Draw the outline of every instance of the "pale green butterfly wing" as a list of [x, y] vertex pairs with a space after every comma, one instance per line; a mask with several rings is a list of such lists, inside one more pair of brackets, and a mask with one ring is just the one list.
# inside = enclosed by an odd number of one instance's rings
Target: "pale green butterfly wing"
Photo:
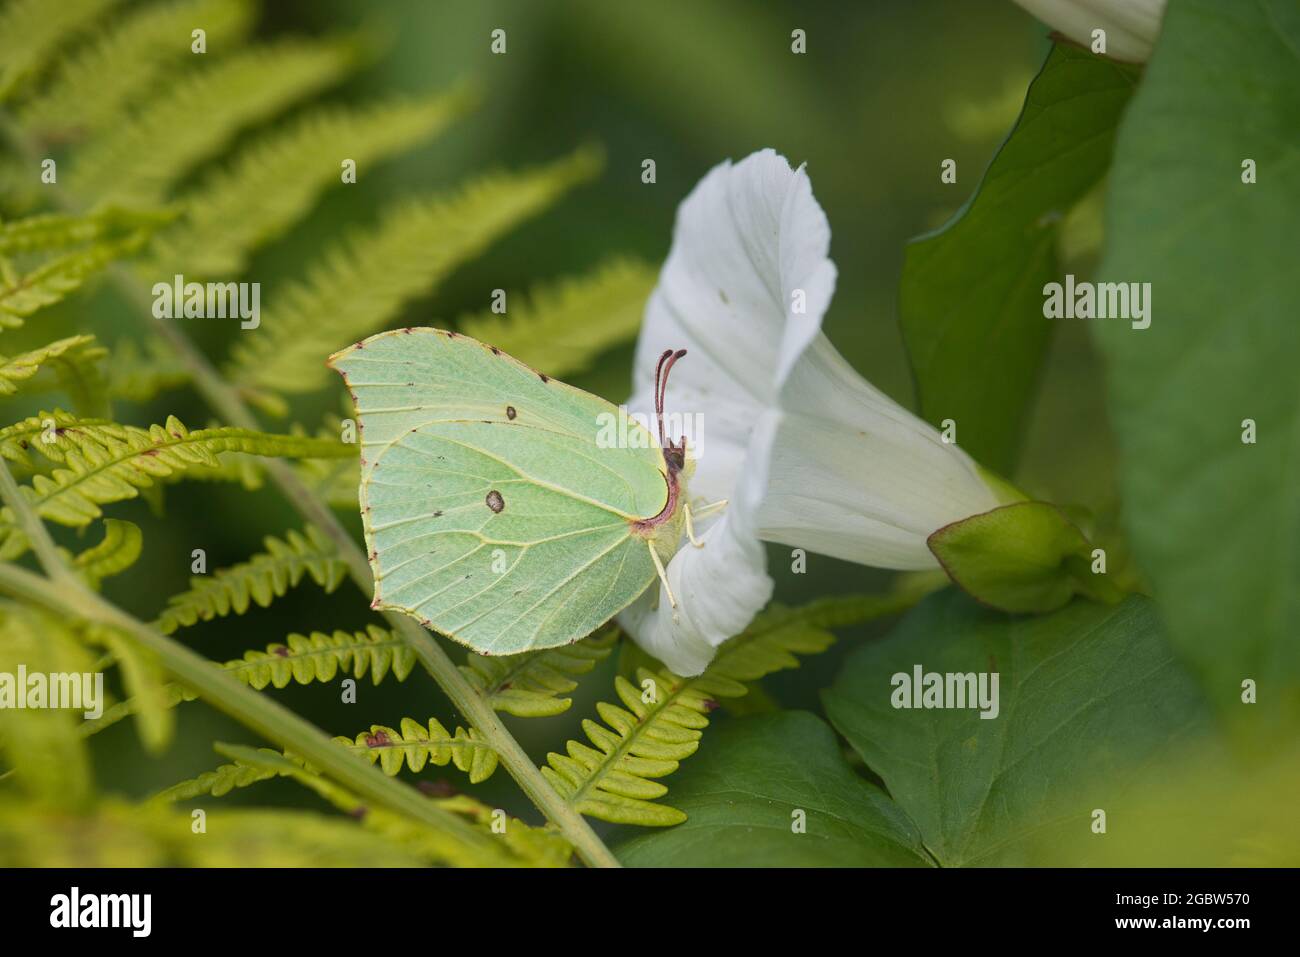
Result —
[[377, 606], [398, 609], [484, 654], [510, 654], [565, 644], [586, 636], [633, 601], [657, 578], [644, 538], [632, 534], [630, 522], [659, 514], [667, 500], [663, 455], [637, 423], [624, 420], [622, 427], [637, 442], [598, 443], [599, 430], [619, 421], [620, 411], [604, 400], [544, 376], [489, 346], [450, 332], [419, 328], [379, 334], [332, 356], [329, 363], [343, 374], [358, 411], [362, 461], [360, 499]]

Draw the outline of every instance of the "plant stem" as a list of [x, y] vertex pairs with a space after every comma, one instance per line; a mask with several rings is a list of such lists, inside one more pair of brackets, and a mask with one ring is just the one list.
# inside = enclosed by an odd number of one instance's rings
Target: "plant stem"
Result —
[[515, 861], [495, 839], [428, 801], [409, 787], [349, 755], [314, 726], [273, 699], [253, 690], [214, 666], [212, 662], [115, 607], [67, 572], [40, 518], [22, 496], [5, 462], [0, 458], [0, 498], [14, 511], [16, 520], [43, 561], [49, 557], [50, 580], [7, 562], [0, 563], [0, 588], [16, 596], [33, 600], [56, 614], [102, 623], [130, 636], [155, 655], [166, 670], [218, 708], [265, 738], [305, 759], [356, 792], [439, 830], [447, 839], [447, 852], [454, 862], [470, 866], [486, 864], [505, 865]]
[[[558, 828], [588, 866], [617, 867], [621, 865], [582, 816], [553, 789], [483, 696], [467, 681], [443, 649], [422, 626], [409, 617], [393, 611], [383, 611], [384, 617], [412, 648], [419, 661], [470, 724], [482, 734], [514, 781], [548, 820]], [[266, 471], [300, 515], [323, 531], [335, 544], [353, 580], [365, 595], [373, 592], [373, 580], [364, 554], [325, 502], [309, 488], [285, 462], [269, 458]], [[162, 320], [154, 326], [188, 370], [197, 393], [230, 425], [256, 430], [262, 427], [241, 397], [177, 325]], [[128, 268], [118, 263], [110, 270], [113, 280], [130, 304], [151, 315], [150, 299]], [[38, 155], [33, 142], [0, 110], [0, 130], [28, 158]], [[78, 205], [61, 189], [57, 191], [59, 204], [68, 212], [78, 212]]]
[[40, 518], [22, 496], [20, 489], [4, 461], [0, 457], [0, 497], [14, 511], [16, 525], [26, 537], [46, 574], [52, 580], [63, 582], [72, 578], [54, 543]]

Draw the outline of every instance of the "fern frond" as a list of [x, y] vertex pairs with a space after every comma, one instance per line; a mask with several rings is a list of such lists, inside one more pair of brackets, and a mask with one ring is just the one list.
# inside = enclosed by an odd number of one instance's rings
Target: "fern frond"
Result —
[[82, 32], [102, 14], [116, 4], [119, 0], [63, 0], [55, 5], [42, 0], [10, 0], [0, 11], [0, 103], [5, 100], [32, 75], [40, 71], [64, 42]]
[[0, 356], [0, 397], [12, 395], [19, 391], [22, 384], [32, 379], [42, 367], [56, 359], [81, 350], [97, 360], [107, 353], [95, 343], [95, 337], [90, 335], [78, 335], [54, 341], [42, 347], [10, 357]]
[[177, 214], [174, 209], [130, 209], [112, 206], [84, 215], [46, 213], [9, 221], [0, 225], [0, 254], [7, 255], [65, 249], [87, 243], [131, 236], [140, 230], [151, 231], [174, 220]]
[[[415, 850], [435, 861], [446, 860], [447, 850], [443, 837], [437, 832], [402, 815], [365, 803], [351, 792], [318, 774], [314, 771], [272, 751], [218, 743], [215, 747], [218, 752], [242, 765], [256, 767], [297, 780], [368, 829], [386, 837], [398, 846]], [[466, 818], [483, 830], [501, 838], [522, 864], [543, 867], [564, 866], [572, 858], [572, 847], [563, 837], [549, 828], [534, 828], [515, 818], [499, 819], [499, 812], [467, 795], [430, 799], [442, 809]]]
[[31, 450], [41, 451], [52, 446], [50, 461], [61, 462], [65, 449], [81, 436], [75, 433], [70, 437], [64, 437], [68, 427], [79, 425], [84, 427], [107, 428], [114, 427], [112, 423], [102, 420], [84, 420], [61, 409], [50, 412], [42, 411], [21, 421], [0, 429], [0, 456], [28, 470], [34, 470], [36, 466], [30, 456]]
[[529, 300], [517, 305], [513, 300], [503, 316], [486, 311], [457, 321], [457, 328], [467, 335], [497, 347], [530, 366], [554, 376], [564, 376], [586, 369], [603, 350], [636, 336], [645, 306], [656, 280], [657, 270], [643, 263], [615, 259], [586, 276], [568, 279], [533, 290]]
[[364, 756], [373, 764], [378, 764], [386, 775], [395, 776], [405, 766], [418, 773], [428, 762], [443, 767], [451, 761], [461, 771], [468, 773], [471, 783], [479, 783], [489, 778], [498, 766], [498, 756], [477, 730], [457, 727], [454, 736], [435, 718], [430, 718], [426, 726], [410, 718], [402, 718], [400, 730], [377, 724], [353, 738], [339, 737], [333, 739], [354, 753]]
[[[283, 688], [294, 682], [301, 684], [332, 681], [339, 672], [361, 679], [369, 672], [376, 687], [390, 674], [400, 682], [408, 677], [415, 663], [414, 654], [402, 639], [393, 632], [371, 625], [366, 631], [348, 632], [337, 630], [330, 635], [317, 631], [308, 636], [295, 633], [288, 636], [285, 643], [273, 643], [263, 650], [249, 650], [243, 657], [225, 662], [221, 667], [241, 681], [259, 690], [269, 686]], [[137, 706], [133, 699], [128, 699], [106, 710], [100, 718], [82, 724], [82, 732], [87, 735], [95, 734], [134, 713]], [[173, 684], [167, 688], [166, 707], [172, 707], [198, 697], [189, 689]]]
[[160, 339], [152, 338], [144, 340], [143, 346], [130, 339], [121, 341], [112, 348], [112, 360], [107, 369], [107, 389], [110, 397], [136, 402], [146, 402], [161, 392], [180, 387], [188, 383], [191, 377], [188, 369]]
[[610, 626], [597, 635], [569, 645], [511, 656], [481, 656], [470, 652], [460, 669], [467, 679], [495, 709], [520, 717], [545, 717], [563, 713], [572, 705], [571, 699], [562, 696], [574, 690], [578, 683], [571, 678], [587, 673], [608, 656], [618, 638], [618, 627]]
[[757, 617], [745, 632], [723, 644], [707, 669], [695, 678], [680, 678], [665, 670], [637, 669], [638, 687], [619, 675], [614, 686], [622, 707], [602, 702], [596, 708], [604, 724], [588, 719], [582, 725], [591, 745], [569, 740], [566, 754], [550, 753], [542, 774], [577, 811], [609, 822], [664, 827], [686, 820], [682, 811], [654, 801], [669, 790], [656, 779], [669, 775], [696, 750], [711, 711], [718, 706], [718, 699], [746, 695], [746, 684], [773, 672], [799, 666], [795, 654], [813, 654], [825, 650], [835, 639], [826, 629], [898, 610], [901, 600], [893, 595], [826, 599], [794, 610], [777, 606]]
[[91, 277], [115, 261], [132, 255], [147, 241], [148, 230], [137, 230], [123, 239], [97, 243], [54, 258], [23, 275], [16, 274], [4, 260], [0, 260], [0, 328], [21, 325], [21, 321], [40, 309], [58, 302], [79, 288]]
[[170, 598], [156, 625], [166, 635], [178, 628], [232, 614], [244, 614], [252, 603], [265, 607], [297, 585], [305, 574], [328, 593], [333, 591], [346, 577], [346, 563], [338, 556], [336, 546], [314, 526], [306, 526], [306, 535], [292, 530], [282, 540], [268, 535], [264, 540], [265, 552], [256, 554], [246, 562], [220, 569], [209, 575], [191, 577], [191, 589]]
[[[355, 449], [342, 443], [300, 436], [272, 435], [245, 429], [223, 427], [190, 431], [173, 415], [163, 426], [155, 425], [146, 430], [130, 426], [98, 426], [79, 424], [63, 427], [61, 434], [80, 433], [80, 440], [60, 452], [47, 445], [40, 450], [47, 457], [63, 454], [63, 466], [48, 475], [38, 474], [21, 491], [41, 516], [66, 526], [81, 527], [101, 516], [101, 505], [132, 498], [162, 478], [193, 468], [213, 468], [219, 464], [218, 453], [230, 451], [283, 457], [354, 455]], [[0, 510], [0, 557], [13, 557], [26, 550], [25, 538], [14, 526], [11, 509]]]
[[165, 89], [136, 115], [87, 143], [77, 157], [68, 177], [75, 194], [95, 200], [130, 200], [145, 203], [162, 198], [177, 179], [225, 145], [240, 128], [268, 119], [295, 102], [336, 82], [353, 69], [358, 61], [358, 44], [353, 41], [289, 41], [248, 49], [185, 76]]
[[378, 227], [331, 250], [311, 271], [305, 283], [293, 286], [264, 310], [258, 334], [239, 344], [232, 354], [231, 377], [238, 385], [282, 392], [306, 392], [323, 386], [329, 378], [321, 356], [376, 329], [395, 314], [406, 301], [436, 286], [450, 270], [479, 253], [502, 233], [552, 204], [572, 186], [593, 176], [603, 162], [598, 153], [585, 148], [554, 164], [522, 173], [486, 175], [454, 194], [405, 203], [388, 214]]
[[[241, 153], [231, 166], [218, 172], [182, 200], [189, 212], [184, 222], [160, 236], [154, 246], [158, 260], [148, 268], [165, 276], [179, 271], [191, 278], [235, 275], [243, 271], [250, 251], [281, 234], [302, 216], [327, 186], [339, 183], [343, 158], [354, 160], [362, 176], [370, 164], [409, 147], [441, 131], [467, 108], [471, 99], [461, 92], [412, 101], [402, 101], [350, 109], [327, 108], [304, 115], [285, 129], [270, 133]], [[259, 197], [257, 203], [249, 205], [249, 196]]]
[[288, 756], [267, 748], [259, 748], [256, 753], [267, 756], [267, 761], [252, 761], [224, 764], [211, 771], [205, 772], [192, 779], [180, 782], [154, 795], [150, 801], [168, 803], [189, 800], [203, 796], [221, 797], [235, 790], [277, 777], [290, 775], [305, 765], [299, 758]]
[[104, 579], [123, 572], [134, 564], [142, 554], [143, 536], [140, 527], [131, 522], [112, 518], [104, 518], [104, 537], [100, 542], [74, 556], [71, 562], [73, 569], [81, 575], [91, 587], [97, 590]]
[[191, 32], [197, 25], [206, 31], [209, 48], [214, 53], [244, 38], [252, 22], [254, 10], [249, 0], [177, 0], [128, 11], [97, 38], [61, 60], [50, 78], [46, 92], [25, 102], [18, 115], [25, 128], [44, 138], [62, 138], [72, 134], [99, 130], [119, 120], [126, 105], [149, 91], [157, 81], [182, 60], [191, 56]]

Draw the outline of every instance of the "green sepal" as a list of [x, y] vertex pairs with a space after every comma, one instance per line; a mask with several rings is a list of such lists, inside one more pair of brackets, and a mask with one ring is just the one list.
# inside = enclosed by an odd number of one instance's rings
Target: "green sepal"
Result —
[[928, 546], [952, 580], [975, 599], [994, 608], [1015, 613], [1045, 613], [1066, 605], [1076, 593], [1110, 605], [1120, 600], [1124, 593], [1105, 572], [1094, 572], [1094, 545], [1063, 509], [1046, 502], [1025, 501], [1002, 506], [942, 527], [927, 538]]

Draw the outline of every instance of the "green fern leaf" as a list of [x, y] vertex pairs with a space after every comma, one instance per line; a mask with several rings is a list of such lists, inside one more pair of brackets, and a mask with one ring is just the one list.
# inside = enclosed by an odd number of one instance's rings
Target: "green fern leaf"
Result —
[[[415, 663], [414, 653], [396, 633], [371, 625], [366, 630], [352, 633], [336, 630], [331, 636], [317, 631], [308, 636], [294, 633], [288, 636], [285, 643], [274, 643], [263, 650], [250, 650], [241, 658], [228, 661], [221, 666], [239, 680], [259, 690], [269, 686], [283, 688], [294, 682], [301, 684], [332, 681], [338, 673], [349, 674], [359, 679], [370, 673], [373, 684], [378, 685], [390, 674], [400, 682], [408, 677]], [[101, 718], [85, 721], [81, 731], [87, 735], [98, 733], [135, 712], [136, 704], [132, 698], [106, 709]], [[178, 685], [169, 685], [166, 698], [168, 708], [197, 699], [197, 694]]]
[[241, 386], [284, 392], [306, 392], [323, 386], [328, 380], [323, 355], [372, 331], [394, 316], [407, 300], [430, 289], [457, 265], [482, 251], [492, 241], [519, 222], [549, 206], [575, 184], [591, 177], [600, 167], [602, 159], [593, 150], [582, 150], [554, 164], [524, 173], [487, 175], [452, 195], [405, 203], [387, 215], [376, 229], [328, 252], [304, 284], [295, 285], [264, 310], [258, 334], [237, 345], [229, 375]]
[[[169, 275], [180, 271], [190, 278], [236, 275], [245, 269], [249, 252], [277, 236], [300, 218], [328, 185], [340, 183], [340, 160], [323, 160], [336, 155], [354, 160], [359, 170], [438, 133], [470, 105], [470, 96], [457, 94], [350, 109], [327, 108], [307, 114], [282, 131], [273, 132], [241, 153], [230, 167], [219, 172], [182, 200], [189, 212], [185, 221], [158, 238], [155, 247], [158, 262], [147, 267], [154, 273]], [[250, 195], [260, 198], [256, 205], [247, 203]]]
[[453, 736], [436, 718], [430, 718], [426, 726], [410, 718], [402, 718], [400, 731], [383, 725], [372, 725], [369, 731], [360, 733], [353, 739], [341, 737], [333, 739], [354, 753], [364, 756], [373, 764], [378, 764], [386, 775], [395, 776], [405, 766], [418, 773], [429, 762], [441, 767], [451, 762], [461, 771], [468, 773], [471, 783], [479, 783], [490, 777], [498, 765], [498, 757], [477, 730], [458, 727]]
[[83, 361], [90, 361], [87, 356], [97, 360], [107, 353], [95, 344], [95, 337], [90, 335], [79, 335], [58, 340], [39, 348], [10, 357], [0, 356], [0, 397], [12, 395], [17, 392], [23, 384], [31, 380], [42, 367], [61, 357], [67, 357], [69, 353], [83, 352]]
[[66, 249], [92, 242], [126, 238], [140, 231], [150, 232], [174, 220], [177, 214], [173, 209], [134, 210], [113, 206], [85, 215], [46, 213], [0, 224], [0, 254], [7, 255]]
[[120, 573], [132, 566], [141, 556], [143, 544], [143, 536], [140, 527], [131, 522], [112, 518], [104, 518], [104, 537], [99, 543], [77, 554], [71, 561], [72, 566], [92, 588], [97, 590], [104, 579]]
[[265, 651], [249, 650], [242, 658], [226, 662], [225, 669], [240, 680], [259, 690], [269, 686], [283, 688], [292, 682], [303, 684], [332, 681], [339, 671], [361, 679], [368, 671], [376, 686], [390, 673], [399, 683], [409, 675], [415, 664], [415, 654], [396, 633], [371, 625], [367, 630], [353, 633], [337, 630], [332, 635], [316, 631], [307, 636], [298, 633], [290, 634], [284, 643], [271, 644]]
[[0, 328], [20, 325], [22, 320], [40, 309], [58, 302], [79, 288], [91, 277], [115, 261], [131, 256], [143, 245], [149, 235], [146, 230], [138, 230], [125, 238], [109, 242], [97, 243], [52, 259], [24, 275], [16, 275], [4, 260], [0, 260]]
[[657, 779], [675, 772], [680, 762], [696, 751], [710, 713], [721, 699], [746, 695], [746, 684], [773, 672], [798, 666], [797, 654], [814, 654], [825, 650], [835, 640], [827, 628], [898, 611], [915, 601], [915, 597], [891, 595], [825, 599], [794, 610], [777, 606], [757, 617], [747, 630], [722, 645], [710, 666], [697, 678], [680, 678], [665, 670], [637, 669], [639, 688], [620, 675], [614, 685], [623, 707], [602, 702], [596, 708], [604, 724], [588, 719], [582, 723], [591, 745], [569, 740], [566, 754], [550, 753], [542, 773], [578, 812], [611, 822], [651, 826], [670, 826], [686, 819], [682, 811], [654, 802], [668, 791]]
[[[21, 490], [40, 516], [67, 526], [81, 527], [103, 515], [99, 506], [135, 497], [160, 479], [194, 468], [212, 468], [219, 465], [218, 453], [230, 451], [284, 457], [353, 455], [356, 449], [341, 443], [298, 436], [272, 435], [239, 428], [214, 428], [190, 432], [176, 417], [169, 417], [165, 425], [146, 430], [128, 426], [88, 426], [81, 424], [63, 427], [62, 434], [80, 433], [79, 440], [63, 452], [63, 466], [48, 475], [38, 474]], [[11, 509], [0, 510], [0, 558], [12, 558], [26, 550], [25, 537], [14, 527]], [[59, 453], [48, 445], [40, 449], [47, 458]]]
[[60, 61], [47, 84], [47, 91], [25, 103], [18, 114], [25, 129], [48, 140], [102, 129], [119, 120], [126, 106], [148, 92], [183, 60], [191, 56], [191, 30], [200, 25], [206, 32], [207, 45], [214, 52], [232, 47], [245, 36], [253, 20], [254, 7], [246, 0], [178, 0], [128, 11], [96, 39]]
[[267, 756], [267, 761], [253, 761], [224, 764], [211, 771], [205, 772], [192, 779], [180, 782], [154, 795], [152, 801], [162, 803], [169, 803], [188, 800], [204, 796], [221, 797], [237, 789], [247, 787], [259, 782], [291, 774], [302, 766], [302, 762], [267, 748], [259, 748], [256, 753]]
[[252, 602], [263, 608], [297, 585], [305, 574], [328, 593], [333, 591], [346, 578], [347, 564], [338, 557], [336, 547], [325, 535], [312, 526], [306, 526], [306, 535], [291, 530], [283, 541], [268, 535], [264, 540], [265, 552], [256, 554], [247, 561], [218, 570], [210, 575], [191, 577], [191, 589], [170, 598], [156, 625], [166, 635], [180, 627], [247, 611]]
[[562, 696], [574, 690], [578, 685], [572, 678], [589, 672], [610, 653], [618, 637], [618, 628], [611, 626], [595, 636], [570, 645], [517, 655], [487, 657], [468, 652], [467, 663], [459, 668], [469, 681], [495, 709], [520, 717], [545, 717], [563, 713], [572, 705], [571, 699]]
[[12, 0], [0, 10], [0, 102], [4, 101], [22, 84], [46, 65], [49, 59], [64, 42], [82, 32], [102, 14], [116, 4], [119, 0], [63, 0], [55, 5], [43, 0]]
[[487, 311], [458, 321], [457, 328], [475, 339], [492, 344], [530, 366], [560, 377], [584, 370], [602, 351], [634, 336], [639, 328], [645, 305], [656, 280], [657, 270], [640, 263], [616, 259], [587, 275], [534, 290], [528, 303], [513, 304], [504, 316]]
[[107, 390], [110, 397], [141, 403], [151, 400], [161, 392], [187, 385], [191, 377], [188, 369], [160, 339], [145, 339], [142, 347], [134, 340], [122, 340], [112, 348], [112, 360], [107, 369]]
[[68, 178], [75, 194], [98, 201], [129, 200], [144, 203], [159, 200], [184, 173], [222, 148], [241, 128], [270, 118], [297, 101], [338, 81], [355, 67], [359, 59], [356, 41], [291, 41], [245, 50], [180, 78], [134, 116], [88, 143], [78, 154]]
[[50, 412], [42, 411], [17, 423], [0, 429], [0, 456], [26, 470], [34, 471], [37, 467], [30, 455], [31, 451], [50, 450], [49, 461], [61, 462], [67, 448], [80, 438], [80, 432], [64, 435], [70, 426], [101, 429], [114, 427], [112, 423], [102, 420], [83, 420], [60, 409]]
[[[448, 852], [444, 838], [438, 832], [385, 809], [367, 804], [346, 789], [326, 779], [314, 771], [270, 750], [218, 743], [215, 750], [239, 765], [255, 767], [297, 780], [353, 819], [360, 820], [366, 828], [384, 836], [399, 846], [416, 850], [435, 862], [447, 860]], [[558, 834], [548, 828], [534, 828], [517, 819], [507, 818], [500, 822], [497, 811], [467, 795], [431, 799], [439, 808], [464, 817], [485, 831], [501, 838], [523, 864], [541, 867], [553, 867], [566, 865], [572, 856], [572, 847]], [[505, 824], [499, 832], [498, 823]]]

